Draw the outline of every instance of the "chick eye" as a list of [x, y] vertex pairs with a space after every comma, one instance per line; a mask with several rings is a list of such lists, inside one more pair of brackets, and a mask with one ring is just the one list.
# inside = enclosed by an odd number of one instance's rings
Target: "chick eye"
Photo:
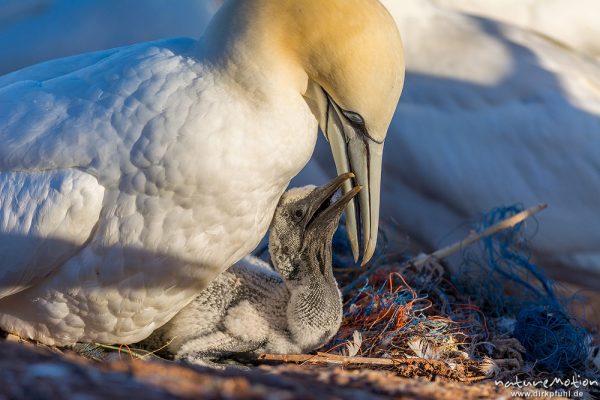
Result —
[[356, 125], [361, 127], [365, 125], [364, 120], [360, 114], [351, 111], [347, 111], [343, 110], [342, 112], [345, 117], [352, 123]]
[[299, 221], [304, 217], [305, 213], [305, 212], [304, 208], [298, 208], [293, 211], [292, 215], [294, 219], [294, 220]]

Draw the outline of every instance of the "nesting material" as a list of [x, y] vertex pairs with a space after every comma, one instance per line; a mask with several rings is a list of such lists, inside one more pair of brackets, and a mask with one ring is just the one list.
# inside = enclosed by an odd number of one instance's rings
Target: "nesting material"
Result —
[[[409, 260], [402, 254], [394, 253], [383, 236], [380, 252], [366, 272], [355, 268], [351, 262], [351, 252], [346, 243], [342, 226], [338, 237], [334, 238], [334, 261], [345, 300], [343, 325], [334, 339], [323, 349], [321, 354], [391, 360], [416, 359], [444, 362], [451, 370], [462, 372], [461, 379], [472, 379], [478, 376], [513, 376], [520, 373], [535, 375], [547, 373], [568, 375], [575, 372], [592, 376], [597, 372], [589, 369], [590, 334], [570, 314], [568, 304], [555, 293], [554, 284], [529, 258], [524, 220], [545, 207], [540, 206], [527, 210], [515, 206], [496, 209], [485, 215], [474, 233], [458, 244], [442, 250], [436, 254], [448, 255], [450, 249], [462, 251], [464, 263], [458, 271], [451, 272], [436, 257], [422, 256]], [[466, 250], [467, 246], [479, 242], [478, 247]]]
[[556, 308], [540, 306], [529, 306], [519, 312], [514, 332], [514, 336], [524, 345], [528, 361], [537, 363], [539, 367], [552, 372], [566, 372], [570, 370], [580, 372], [585, 372], [591, 349], [588, 342], [589, 333], [572, 322], [569, 316], [560, 309]]

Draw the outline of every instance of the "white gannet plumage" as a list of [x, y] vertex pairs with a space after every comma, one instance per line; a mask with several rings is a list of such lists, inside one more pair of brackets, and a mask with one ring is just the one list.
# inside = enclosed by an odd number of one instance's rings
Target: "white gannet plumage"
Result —
[[[326, 128], [330, 139], [362, 140], [363, 148], [333, 149], [338, 162], [348, 156], [357, 166], [372, 166], [355, 174], [373, 204], [361, 210], [361, 223], [377, 228], [377, 208], [380, 154], [367, 153], [371, 140], [383, 141], [403, 85], [403, 55], [398, 31], [388, 12], [376, 0], [336, 0], [323, 4], [315, 0], [231, 0], [224, 5], [200, 40], [172, 39], [135, 45], [47, 62], [0, 77], [0, 202], [4, 213], [0, 221], [0, 240], [3, 260], [0, 285], [4, 297], [0, 299], [0, 328], [50, 344], [67, 344], [79, 341], [131, 343], [143, 339], [183, 307], [220, 272], [250, 252], [266, 233], [278, 200], [291, 179], [309, 160], [316, 140], [317, 122]], [[30, 256], [15, 255], [18, 249], [28, 249]], [[360, 120], [351, 126], [349, 118]], [[47, 259], [52, 248], [58, 251]]]
[[[518, 203], [528, 206], [547, 202], [550, 207], [538, 216], [539, 229], [530, 243], [537, 262], [554, 270], [555, 276], [591, 287], [600, 286], [600, 228], [597, 222], [600, 176], [600, 65], [534, 33], [483, 18], [475, 18], [437, 7], [430, 2], [383, 0], [397, 22], [403, 36], [407, 63], [406, 86], [388, 133], [383, 165], [381, 218], [397, 222], [399, 229], [429, 251], [462, 239], [482, 214], [496, 207]], [[293, 184], [322, 183], [322, 177], [332, 173], [325, 151], [319, 143], [309, 171], [304, 171]]]

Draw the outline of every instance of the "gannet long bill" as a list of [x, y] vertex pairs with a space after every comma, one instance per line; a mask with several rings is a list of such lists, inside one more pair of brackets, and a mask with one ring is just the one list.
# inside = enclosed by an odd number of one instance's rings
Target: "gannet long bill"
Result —
[[[362, 186], [359, 209], [364, 241], [364, 262], [371, 257], [377, 232], [382, 144], [402, 89], [404, 65], [401, 41], [395, 22], [377, 0], [229, 0], [219, 11], [200, 40], [173, 39], [130, 46], [43, 63], [0, 77], [0, 222], [0, 328], [50, 344], [68, 344], [80, 341], [131, 343], [141, 340], [170, 319], [219, 274], [252, 250], [266, 232], [279, 199], [290, 180], [308, 162], [315, 144], [318, 124], [327, 135], [340, 173], [351, 171], [356, 175], [355, 184]], [[354, 249], [359, 247], [354, 205], [348, 218]]]

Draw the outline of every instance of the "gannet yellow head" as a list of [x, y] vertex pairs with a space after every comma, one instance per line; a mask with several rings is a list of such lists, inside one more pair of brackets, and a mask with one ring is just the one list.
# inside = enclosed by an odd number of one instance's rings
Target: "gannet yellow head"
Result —
[[[355, 176], [354, 183], [363, 187], [358, 196], [358, 211], [354, 199], [346, 208], [346, 224], [355, 259], [359, 255], [357, 214], [360, 215], [363, 244], [363, 265], [372, 257], [377, 242], [381, 172], [383, 143], [402, 90], [404, 78], [404, 62], [402, 42], [395, 21], [378, 0], [228, 0], [207, 29], [213, 52], [233, 57], [242, 48], [256, 55], [272, 69], [276, 66], [277, 75], [283, 75], [306, 100], [331, 146], [338, 174], [353, 172]], [[346, 194], [352, 189], [352, 183], [347, 182], [344, 187]]]

